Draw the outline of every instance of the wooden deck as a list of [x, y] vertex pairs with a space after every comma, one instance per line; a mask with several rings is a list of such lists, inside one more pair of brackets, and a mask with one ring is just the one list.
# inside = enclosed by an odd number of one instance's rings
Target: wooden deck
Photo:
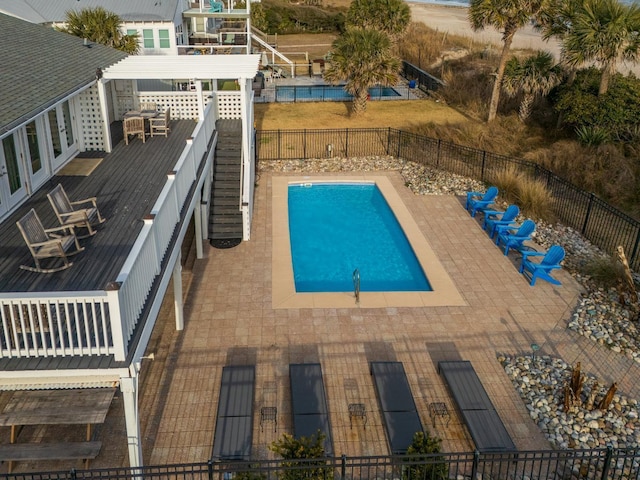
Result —
[[[185, 141], [191, 134], [196, 125], [195, 121], [181, 120], [171, 122], [170, 136], [147, 138], [145, 145], [137, 138], [127, 145], [121, 140], [89, 176], [55, 176], [46, 183], [23, 205], [0, 225], [0, 244], [2, 248], [0, 259], [0, 292], [39, 292], [104, 290], [109, 282], [115, 281], [143, 225], [143, 218], [149, 214], [167, 179], [167, 173], [172, 170], [185, 146]], [[33, 207], [46, 228], [57, 226], [57, 220], [45, 194], [58, 184], [62, 183], [71, 201], [96, 196], [101, 213], [107, 220], [94, 236], [81, 240], [84, 251], [72, 257], [73, 266], [61, 272], [49, 274], [27, 272], [19, 268], [21, 264], [32, 265], [33, 260], [15, 222]]]

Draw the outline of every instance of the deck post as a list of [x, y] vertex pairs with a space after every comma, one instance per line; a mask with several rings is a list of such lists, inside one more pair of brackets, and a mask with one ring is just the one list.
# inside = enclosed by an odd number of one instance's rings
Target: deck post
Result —
[[197, 198], [194, 206], [194, 210], [193, 214], [194, 218], [195, 232], [196, 256], [197, 259], [202, 259], [204, 255], [203, 252], [203, 225], [202, 204], [201, 195], [199, 190], [196, 194]]
[[97, 78], [97, 85], [99, 101], [100, 105], [101, 119], [103, 123], [104, 149], [105, 153], [110, 153], [112, 150], [112, 142], [110, 128], [110, 121], [108, 112], [109, 110], [107, 103], [107, 97], [105, 87], [105, 81], [101, 78]]
[[139, 365], [130, 367], [132, 377], [121, 377], [120, 382], [120, 388], [123, 394], [123, 398], [128, 446], [130, 467], [134, 468], [143, 466], [142, 451], [140, 443], [140, 425], [138, 411], [138, 373]]
[[200, 122], [204, 120], [204, 108], [205, 108], [203, 99], [202, 82], [200, 79], [196, 79], [195, 82], [197, 99], [198, 111], [198, 121]]
[[183, 299], [182, 273], [181, 258], [182, 256], [180, 251], [178, 251], [176, 262], [173, 271], [174, 301], [174, 305], [176, 325], [176, 330], [180, 331], [184, 329]]

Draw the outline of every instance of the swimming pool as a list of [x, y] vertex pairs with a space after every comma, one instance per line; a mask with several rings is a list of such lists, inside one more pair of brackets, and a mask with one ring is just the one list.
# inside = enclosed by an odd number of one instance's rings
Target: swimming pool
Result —
[[[345, 91], [343, 86], [317, 85], [319, 86], [276, 86], [276, 102], [316, 101], [351, 101], [354, 97]], [[383, 97], [399, 97], [400, 93], [392, 87], [374, 87], [369, 89], [369, 93], [370, 97], [375, 99]]]
[[360, 278], [360, 292], [400, 291], [430, 291], [431, 287], [421, 266], [403, 231], [381, 192], [374, 183], [303, 183], [289, 186], [288, 196], [289, 226], [294, 279], [297, 292], [349, 292], [354, 290], [353, 273], [357, 268]]
[[[271, 221], [269, 230], [271, 245], [271, 289], [272, 309], [324, 308], [371, 308], [461, 306], [467, 304], [425, 236], [425, 232], [429, 232], [429, 217], [435, 213], [424, 205], [421, 198], [412, 194], [404, 185], [404, 180], [398, 172], [376, 173], [361, 172], [356, 174], [272, 175], [266, 191], [270, 200]], [[303, 183], [373, 183], [378, 187], [401, 227], [423, 271], [427, 272], [431, 291], [392, 291], [362, 292], [357, 304], [352, 286], [348, 291], [334, 292], [297, 292], [295, 286], [289, 227], [289, 217], [288, 204], [289, 186]], [[408, 204], [415, 204], [415, 211], [421, 227], [408, 208]], [[433, 239], [439, 242], [437, 233]]]

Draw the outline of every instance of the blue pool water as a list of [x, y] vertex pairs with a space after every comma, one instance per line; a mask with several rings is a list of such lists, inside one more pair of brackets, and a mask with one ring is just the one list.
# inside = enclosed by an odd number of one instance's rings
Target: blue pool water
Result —
[[361, 291], [431, 291], [430, 285], [403, 231], [381, 192], [375, 184], [316, 184], [310, 185], [289, 185], [288, 196], [289, 227], [295, 286], [297, 292], [352, 292], [354, 288], [352, 275], [356, 268], [360, 271]]
[[[353, 99], [353, 96], [345, 91], [343, 86], [337, 86], [321, 85], [319, 86], [276, 86], [276, 101], [348, 101]], [[374, 87], [369, 89], [370, 98], [391, 97], [396, 97], [401, 95], [394, 88], [388, 87]]]

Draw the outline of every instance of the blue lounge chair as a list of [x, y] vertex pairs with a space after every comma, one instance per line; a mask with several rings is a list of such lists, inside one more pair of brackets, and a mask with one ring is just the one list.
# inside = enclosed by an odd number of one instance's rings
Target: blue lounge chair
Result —
[[223, 2], [211, 1], [210, 4], [210, 8], [208, 12], [211, 13], [215, 13], [222, 12], [223, 6]]
[[[552, 270], [561, 268], [560, 262], [565, 258], [565, 251], [563, 247], [558, 245], [552, 245], [546, 253], [542, 252], [524, 251], [521, 265], [519, 271], [526, 276], [530, 275], [531, 280], [530, 285], [534, 286], [537, 279], [540, 278], [549, 282], [555, 285], [560, 285], [562, 283], [549, 275]], [[540, 262], [533, 262], [528, 258], [533, 256], [543, 257]]]
[[470, 213], [472, 217], [475, 217], [476, 212], [486, 209], [493, 204], [498, 194], [498, 188], [493, 186], [488, 189], [484, 194], [481, 192], [467, 192], [466, 208]]
[[519, 214], [519, 207], [516, 205], [509, 205], [505, 212], [493, 210], [485, 210], [484, 213], [485, 217], [484, 218], [483, 228], [487, 231], [491, 238], [494, 238], [498, 226], [514, 226], [514, 221]]
[[531, 220], [527, 219], [516, 229], [515, 227], [498, 229], [498, 234], [496, 242], [496, 245], [504, 244], [505, 248], [504, 255], [508, 255], [509, 249], [513, 248], [522, 252], [523, 242], [531, 239], [531, 235], [535, 229], [535, 223]]

